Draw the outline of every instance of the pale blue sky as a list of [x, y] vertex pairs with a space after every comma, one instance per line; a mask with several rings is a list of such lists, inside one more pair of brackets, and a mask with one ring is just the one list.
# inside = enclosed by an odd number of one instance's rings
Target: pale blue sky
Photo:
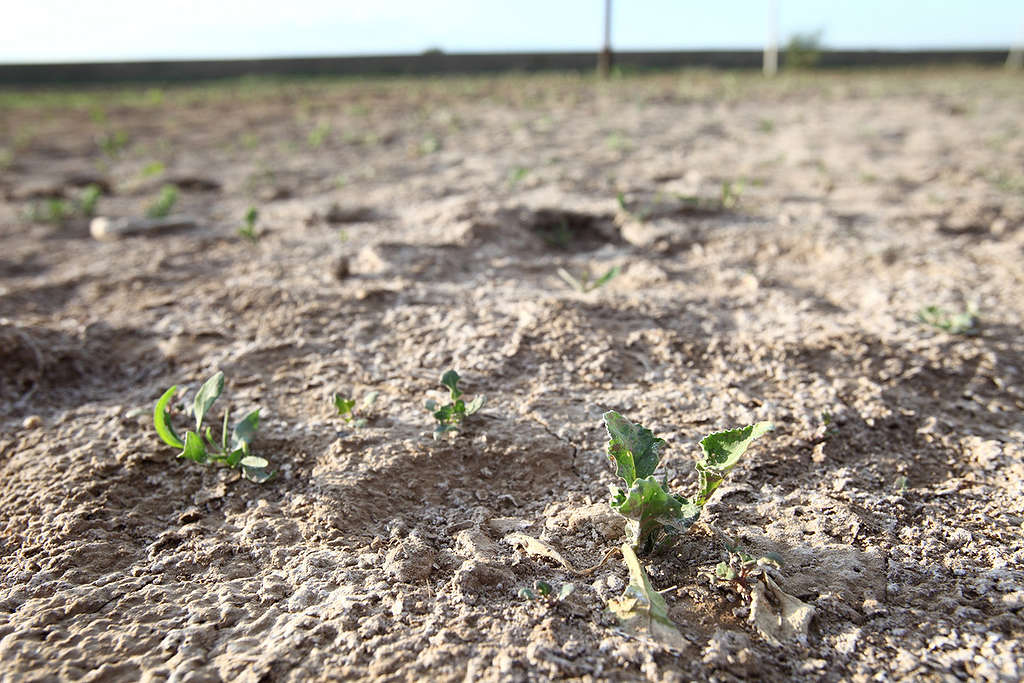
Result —
[[[13, 0], [4, 7], [0, 29], [0, 62], [36, 62], [416, 53], [435, 46], [450, 52], [570, 50], [594, 50], [601, 42], [604, 0], [93, 0]], [[1021, 40], [1024, 29], [1024, 3], [1019, 0], [777, 0], [780, 6], [780, 36], [784, 40], [793, 33], [822, 29], [824, 45], [841, 48], [1005, 47]], [[613, 46], [623, 50], [725, 48], [757, 48], [764, 44], [772, 0], [614, 0]]]

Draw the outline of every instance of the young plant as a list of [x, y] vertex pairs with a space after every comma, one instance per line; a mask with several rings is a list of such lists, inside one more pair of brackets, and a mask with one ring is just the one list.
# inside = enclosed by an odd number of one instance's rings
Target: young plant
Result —
[[310, 131], [307, 137], [307, 142], [310, 148], [317, 149], [321, 147], [325, 142], [331, 131], [331, 127], [329, 123], [325, 121], [321, 121]]
[[240, 236], [249, 241], [255, 244], [259, 241], [260, 235], [256, 232], [255, 227], [259, 213], [257, 207], [250, 207], [245, 215], [243, 224], [237, 231]]
[[610, 438], [607, 448], [608, 457], [616, 467], [617, 474], [625, 483], [625, 488], [613, 487], [611, 507], [625, 518], [629, 543], [640, 554], [646, 554], [671, 545], [696, 522], [703, 507], [752, 442], [774, 427], [767, 421], [741, 428], [710, 434], [699, 442], [704, 456], [695, 464], [699, 479], [698, 493], [692, 498], [666, 492], [664, 487], [667, 482], [659, 483], [653, 475], [660, 460], [665, 441], [655, 437], [651, 431], [626, 419], [615, 411], [608, 411], [603, 418]]
[[562, 602], [574, 592], [575, 588], [574, 584], [570, 583], [563, 584], [556, 594], [551, 584], [541, 580], [537, 580], [533, 584], [532, 588], [522, 588], [519, 592], [519, 596], [524, 599], [533, 602], [541, 602], [549, 605], [553, 605]]
[[977, 306], [969, 304], [966, 310], [961, 312], [953, 312], [934, 305], [923, 308], [917, 313], [917, 320], [920, 322], [954, 335], [971, 335], [977, 332], [976, 326]]
[[75, 217], [90, 218], [95, 212], [96, 205], [102, 194], [102, 189], [96, 184], [90, 184], [84, 188], [77, 198], [72, 201], [59, 198], [50, 198], [40, 203], [33, 204], [25, 213], [25, 218], [31, 222], [48, 223], [60, 225]]
[[704, 572], [714, 584], [732, 589], [746, 598], [750, 597], [754, 582], [767, 576], [767, 567], [772, 566], [780, 570], [782, 566], [782, 559], [778, 554], [771, 552], [759, 557], [754, 557], [735, 544], [727, 544], [728, 557], [727, 561], [719, 562], [713, 572]]
[[151, 218], [163, 218], [169, 215], [178, 199], [179, 192], [177, 186], [168, 184], [163, 186], [158, 197], [155, 201], [147, 210], [147, 216]]
[[212, 406], [223, 391], [224, 377], [223, 372], [218, 372], [203, 384], [193, 402], [192, 412], [195, 419], [195, 431], [187, 430], [183, 439], [178, 435], [169, 422], [168, 406], [177, 392], [177, 386], [172, 386], [159, 398], [154, 411], [154, 424], [158, 434], [164, 442], [173, 447], [183, 449], [178, 457], [187, 459], [202, 464], [210, 462], [241, 470], [243, 477], [257, 483], [264, 483], [275, 474], [267, 471], [268, 461], [261, 457], [251, 455], [250, 446], [259, 425], [259, 409], [249, 413], [229, 431], [229, 410], [224, 413], [221, 438], [216, 441], [209, 425], [203, 431], [203, 421]]
[[[356, 399], [349, 399], [344, 397], [340, 394], [334, 394], [332, 399], [338, 415], [342, 420], [357, 429], [367, 425], [368, 418], [357, 416], [354, 409], [357, 403]], [[360, 412], [369, 409], [375, 402], [380, 393], [373, 391], [364, 396], [360, 404]]]
[[102, 194], [102, 190], [99, 185], [92, 183], [85, 187], [80, 194], [77, 203], [77, 210], [79, 214], [86, 218], [91, 217], [95, 214], [96, 206]]
[[438, 423], [433, 433], [433, 438], [438, 440], [444, 433], [461, 431], [461, 426], [465, 418], [479, 411], [486, 404], [486, 396], [480, 395], [467, 404], [461, 397], [464, 393], [457, 388], [460, 377], [455, 370], [449, 370], [442, 375], [440, 383], [449, 390], [450, 403], [441, 405], [432, 399], [426, 400], [425, 407], [430, 411]]
[[602, 287], [616, 277], [620, 271], [620, 266], [614, 266], [599, 277], [594, 280], [590, 269], [586, 268], [581, 274], [579, 279], [563, 268], [558, 268], [557, 273], [562, 279], [574, 289], [581, 293], [588, 293]]

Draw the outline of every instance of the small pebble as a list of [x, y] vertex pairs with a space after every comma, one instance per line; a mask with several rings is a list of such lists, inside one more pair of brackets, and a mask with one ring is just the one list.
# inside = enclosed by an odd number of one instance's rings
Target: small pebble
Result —
[[39, 428], [42, 424], [42, 421], [40, 417], [36, 415], [32, 415], [25, 418], [22, 423], [22, 427], [27, 430]]

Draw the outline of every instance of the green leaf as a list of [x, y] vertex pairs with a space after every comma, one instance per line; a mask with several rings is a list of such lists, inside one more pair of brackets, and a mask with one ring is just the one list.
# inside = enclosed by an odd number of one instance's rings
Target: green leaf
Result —
[[163, 441], [170, 446], [176, 448], [184, 448], [184, 442], [176, 433], [168, 421], [169, 416], [166, 409], [171, 400], [177, 392], [177, 385], [170, 388], [159, 398], [154, 410], [154, 425], [158, 434]]
[[696, 505], [703, 506], [708, 500], [753, 441], [774, 428], [770, 422], [760, 422], [746, 427], [710, 434], [699, 442], [705, 456], [695, 465], [699, 475], [699, 491], [694, 501]]
[[534, 587], [539, 594], [544, 597], [550, 595], [553, 591], [552, 587], [549, 583], [539, 580], [534, 582]]
[[535, 600], [536, 598], [535, 594], [528, 588], [524, 588], [520, 589], [519, 594], [520, 597], [527, 600]]
[[239, 463], [243, 467], [259, 469], [264, 469], [269, 466], [269, 462], [264, 458], [250, 455], [242, 458]]
[[591, 290], [600, 288], [618, 275], [620, 271], [620, 266], [615, 266], [610, 269], [590, 286]]
[[486, 396], [480, 395], [467, 404], [465, 406], [465, 415], [472, 415], [481, 409], [486, 403]]
[[200, 430], [206, 413], [221, 394], [224, 386], [224, 376], [223, 372], [218, 372], [205, 382], [195, 397], [193, 410], [196, 421], [196, 431]]
[[256, 483], [260, 484], [264, 483], [273, 477], [274, 472], [268, 472], [264, 469], [242, 466], [242, 476], [247, 479]]
[[436, 401], [432, 399], [428, 399], [425, 403], [426, 409], [432, 412], [436, 411], [438, 405]]
[[575, 588], [574, 584], [570, 583], [565, 583], [567, 584], [563, 584], [556, 597], [556, 600], [560, 602], [567, 598], [574, 592]]
[[457, 400], [462, 393], [457, 386], [461, 376], [454, 370], [449, 370], [443, 374], [440, 381], [441, 384], [450, 390], [451, 400]]
[[243, 458], [246, 456], [246, 450], [242, 448], [238, 448], [227, 454], [224, 461], [227, 466], [233, 468], [238, 467]]
[[715, 572], [716, 576], [721, 579], [730, 581], [736, 578], [737, 574], [736, 573], [727, 562], [720, 562], [716, 565]]
[[620, 547], [630, 574], [630, 582], [622, 596], [608, 602], [609, 609], [618, 619], [623, 629], [629, 634], [642, 640], [647, 639], [666, 647], [676, 650], [683, 650], [687, 648], [687, 642], [669, 617], [666, 601], [652, 586], [635, 553], [627, 543]]
[[260, 410], [256, 409], [248, 414], [239, 422], [235, 426], [232, 431], [230, 447], [233, 452], [236, 448], [240, 448], [247, 453], [257, 430], [259, 425], [259, 418]]
[[208, 458], [206, 451], [201, 438], [196, 432], [191, 431], [187, 431], [183, 451], [179, 456], [198, 463], [206, 463]]
[[617, 475], [626, 481], [627, 486], [632, 486], [637, 479], [650, 476], [658, 465], [660, 458], [660, 451], [666, 442], [662, 439], [655, 438], [652, 432], [638, 424], [632, 423], [614, 411], [608, 411], [603, 416], [610, 439], [608, 446], [608, 454], [617, 467]]
[[339, 394], [334, 394], [334, 404], [337, 410], [338, 415], [351, 417], [352, 413], [352, 410], [356, 403], [354, 399], [347, 399]]

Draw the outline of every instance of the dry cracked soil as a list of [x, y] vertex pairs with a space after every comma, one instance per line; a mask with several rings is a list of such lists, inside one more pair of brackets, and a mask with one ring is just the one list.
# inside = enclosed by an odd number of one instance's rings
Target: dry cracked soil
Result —
[[[1019, 680], [1024, 674], [1024, 338], [1024, 79], [997, 71], [953, 70], [789, 74], [769, 82], [748, 74], [693, 72], [624, 76], [605, 83], [574, 75], [288, 81], [241, 80], [209, 85], [0, 93], [0, 681], [596, 680]], [[683, 541], [643, 561], [686, 645], [669, 649], [623, 632], [605, 606], [629, 580], [620, 557], [582, 577], [507, 540], [514, 531], [540, 539], [577, 568], [592, 566], [623, 541], [623, 526], [608, 507], [611, 470], [601, 414], [613, 408], [668, 440], [663, 466], [670, 489], [691, 493], [698, 439], [710, 432], [767, 419], [777, 428], [754, 444]], [[253, 452], [270, 460], [275, 479], [258, 486], [230, 470], [181, 460], [153, 431], [153, 403], [171, 384], [195, 388], [218, 369], [228, 377], [219, 408], [263, 410]], [[785, 561], [771, 576], [815, 611], [809, 629], [774, 644], [750, 624], [748, 600], [704, 575], [726, 556], [721, 533]], [[90, 183], [103, 189], [95, 211], [111, 218], [141, 217], [166, 183], [179, 188], [174, 213], [194, 217], [194, 228], [99, 241], [77, 203]], [[444, 397], [437, 379], [450, 367], [460, 371], [467, 396], [489, 398], [460, 434], [434, 441], [425, 399]], [[975, 313], [974, 329], [962, 335], [920, 323], [915, 314], [928, 305]], [[380, 392], [358, 430], [338, 418], [330, 397]], [[538, 579], [576, 589], [561, 603], [529, 602], [517, 594]], [[556, 272], [601, 274], [616, 265], [620, 274], [593, 292], [575, 291]], [[258, 208], [254, 242], [237, 234], [248, 207]]]

